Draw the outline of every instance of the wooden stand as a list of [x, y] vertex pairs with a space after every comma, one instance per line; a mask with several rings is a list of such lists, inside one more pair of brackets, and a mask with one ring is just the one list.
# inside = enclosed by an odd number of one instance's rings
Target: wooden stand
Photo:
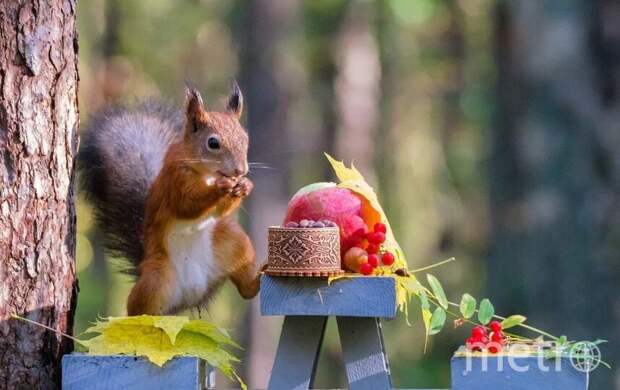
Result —
[[571, 358], [550, 358], [529, 356], [525, 357], [503, 356], [473, 357], [454, 356], [451, 361], [452, 390], [475, 390], [498, 389], [525, 390], [537, 389], [552, 390], [588, 390], [589, 374], [578, 370], [571, 364]]
[[79, 353], [72, 353], [63, 357], [62, 364], [62, 390], [69, 390], [115, 390], [126, 389], [145, 390], [173, 389], [184, 390], [200, 390], [214, 387], [215, 371], [202, 360], [196, 357], [177, 357], [169, 361], [161, 368], [148, 361], [146, 358], [121, 355], [98, 356]]
[[396, 314], [396, 292], [394, 279], [389, 277], [369, 277], [338, 280], [328, 286], [325, 278], [302, 278], [263, 276], [261, 280], [260, 298], [262, 315], [281, 315], [285, 316], [276, 356], [268, 388], [273, 390], [294, 389], [308, 389], [312, 387], [316, 365], [328, 316], [336, 316], [343, 353], [349, 386], [352, 390], [371, 389], [391, 389], [391, 383], [389, 365], [382, 337], [380, 318], [394, 318]]

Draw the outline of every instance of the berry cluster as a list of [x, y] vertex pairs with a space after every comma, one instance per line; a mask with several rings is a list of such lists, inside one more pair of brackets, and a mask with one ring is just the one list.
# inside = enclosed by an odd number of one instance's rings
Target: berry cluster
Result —
[[394, 255], [390, 251], [381, 250], [381, 245], [385, 242], [386, 236], [386, 225], [382, 223], [376, 223], [371, 232], [366, 232], [365, 229], [357, 229], [349, 239], [351, 246], [346, 252], [344, 256], [344, 264], [347, 269], [366, 275], [371, 275], [379, 265], [379, 259], [383, 265], [389, 266], [393, 264], [395, 259]]
[[334, 227], [339, 226], [334, 222], [326, 219], [317, 221], [307, 219], [303, 219], [298, 222], [290, 221], [285, 224], [284, 227], [289, 228], [315, 228]]
[[498, 321], [492, 321], [489, 325], [491, 333], [487, 335], [487, 329], [483, 326], [479, 325], [472, 328], [471, 335], [466, 341], [466, 345], [469, 350], [478, 351], [486, 350], [491, 353], [497, 353], [501, 351], [502, 347], [505, 343], [505, 339], [502, 330], [502, 324]]

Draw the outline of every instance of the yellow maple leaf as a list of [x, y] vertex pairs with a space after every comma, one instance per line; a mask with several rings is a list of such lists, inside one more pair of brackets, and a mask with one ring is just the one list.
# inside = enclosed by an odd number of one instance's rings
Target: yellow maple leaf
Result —
[[380, 222], [386, 224], [386, 238], [383, 247], [395, 255], [395, 268], [407, 268], [407, 263], [403, 252], [395, 238], [387, 217], [382, 208], [374, 189], [366, 182], [363, 176], [352, 164], [350, 169], [341, 161], [336, 160], [325, 152], [326, 159], [327, 158], [340, 182], [336, 186], [348, 189], [359, 195], [362, 202], [362, 217], [367, 224], [369, 229], [373, 228], [375, 223]]
[[191, 320], [184, 326], [184, 330], [190, 331], [202, 334], [211, 338], [218, 343], [224, 345], [228, 345], [234, 347], [238, 349], [243, 349], [240, 345], [235, 342], [229, 335], [226, 330], [206, 321], [198, 320]]
[[190, 320], [186, 317], [170, 316], [159, 316], [154, 319], [153, 325], [158, 328], [162, 329], [169, 337], [173, 345], [178, 334]]
[[245, 385], [235, 372], [232, 363], [240, 361], [223, 347], [228, 346], [240, 348], [230, 337], [226, 331], [213, 324], [200, 320], [191, 320], [187, 317], [179, 316], [155, 316], [144, 315], [128, 317], [111, 317], [104, 321], [99, 321], [85, 332], [99, 334], [83, 343], [88, 349], [89, 354], [103, 355], [118, 354], [145, 356], [153, 363], [161, 367], [169, 360], [177, 356], [196, 356], [201, 358], [224, 373], [229, 379], [238, 380], [244, 390]]

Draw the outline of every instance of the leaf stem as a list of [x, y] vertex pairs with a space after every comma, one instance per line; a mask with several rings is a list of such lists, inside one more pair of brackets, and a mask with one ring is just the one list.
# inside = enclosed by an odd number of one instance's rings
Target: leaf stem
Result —
[[441, 261], [437, 263], [433, 264], [420, 268], [412, 270], [407, 271], [413, 273], [415, 273], [428, 270], [434, 268], [438, 267], [447, 263], [452, 262], [456, 260], [455, 257], [451, 257], [451, 258]]
[[[546, 336], [555, 341], [559, 340], [559, 338], [548, 333], [544, 331], [528, 325], [523, 323], [522, 323], [515, 325], [524, 328], [544, 336]], [[507, 318], [498, 315], [494, 315], [493, 317], [499, 319], [504, 320]], [[459, 305], [455, 303], [451, 302], [448, 302], [448, 304], [455, 307], [459, 307]], [[478, 312], [477, 308], [474, 312]]]
[[13, 313], [10, 317], [32, 324], [38, 326], [53, 332], [69, 339], [85, 347], [87, 347], [87, 345], [84, 341], [80, 340], [61, 331], [48, 326], [38, 322], [25, 318]]
[[[516, 325], [534, 332], [548, 337], [554, 341], [558, 341], [560, 339], [559, 338], [551, 334], [537, 328], [531, 326], [524, 323], [520, 323]], [[507, 318], [497, 315], [492, 316], [499, 319], [504, 320]]]

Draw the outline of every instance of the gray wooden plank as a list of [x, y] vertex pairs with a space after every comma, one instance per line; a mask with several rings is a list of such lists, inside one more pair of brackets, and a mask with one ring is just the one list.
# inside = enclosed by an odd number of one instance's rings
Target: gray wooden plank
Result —
[[205, 365], [205, 384], [204, 388], [208, 390], [211, 389], [215, 389], [216, 387], [216, 371], [214, 367], [210, 365], [206, 364]]
[[337, 321], [349, 386], [353, 390], [378, 389], [391, 389], [391, 382], [388, 359], [384, 349], [381, 331], [380, 319], [374, 318], [338, 317]]
[[303, 317], [295, 316], [287, 316], [284, 320], [274, 363], [268, 387], [271, 390], [301, 390], [311, 388], [314, 377], [317, 361], [328, 317], [314, 316]]
[[260, 299], [262, 315], [291, 315], [314, 316], [342, 316], [394, 318], [396, 314], [396, 290], [394, 278], [389, 277], [362, 277], [338, 280], [329, 285], [326, 278], [292, 277], [284, 277], [263, 275], [261, 279]]
[[181, 390], [200, 390], [205, 382], [204, 373], [204, 363], [201, 359], [194, 357], [180, 357], [172, 359], [161, 368], [151, 363], [144, 358], [120, 355], [102, 356], [75, 353], [63, 356], [62, 365], [62, 390], [117, 390], [121, 389], [140, 390], [176, 389]]
[[588, 386], [588, 374], [576, 370], [571, 364], [570, 359], [564, 358], [558, 360], [556, 365], [555, 359], [546, 359], [542, 357], [516, 357], [499, 356], [495, 357], [487, 357], [486, 363], [483, 358], [452, 357], [451, 368], [452, 390], [459, 390], [508, 389], [515, 390], [586, 390]]

